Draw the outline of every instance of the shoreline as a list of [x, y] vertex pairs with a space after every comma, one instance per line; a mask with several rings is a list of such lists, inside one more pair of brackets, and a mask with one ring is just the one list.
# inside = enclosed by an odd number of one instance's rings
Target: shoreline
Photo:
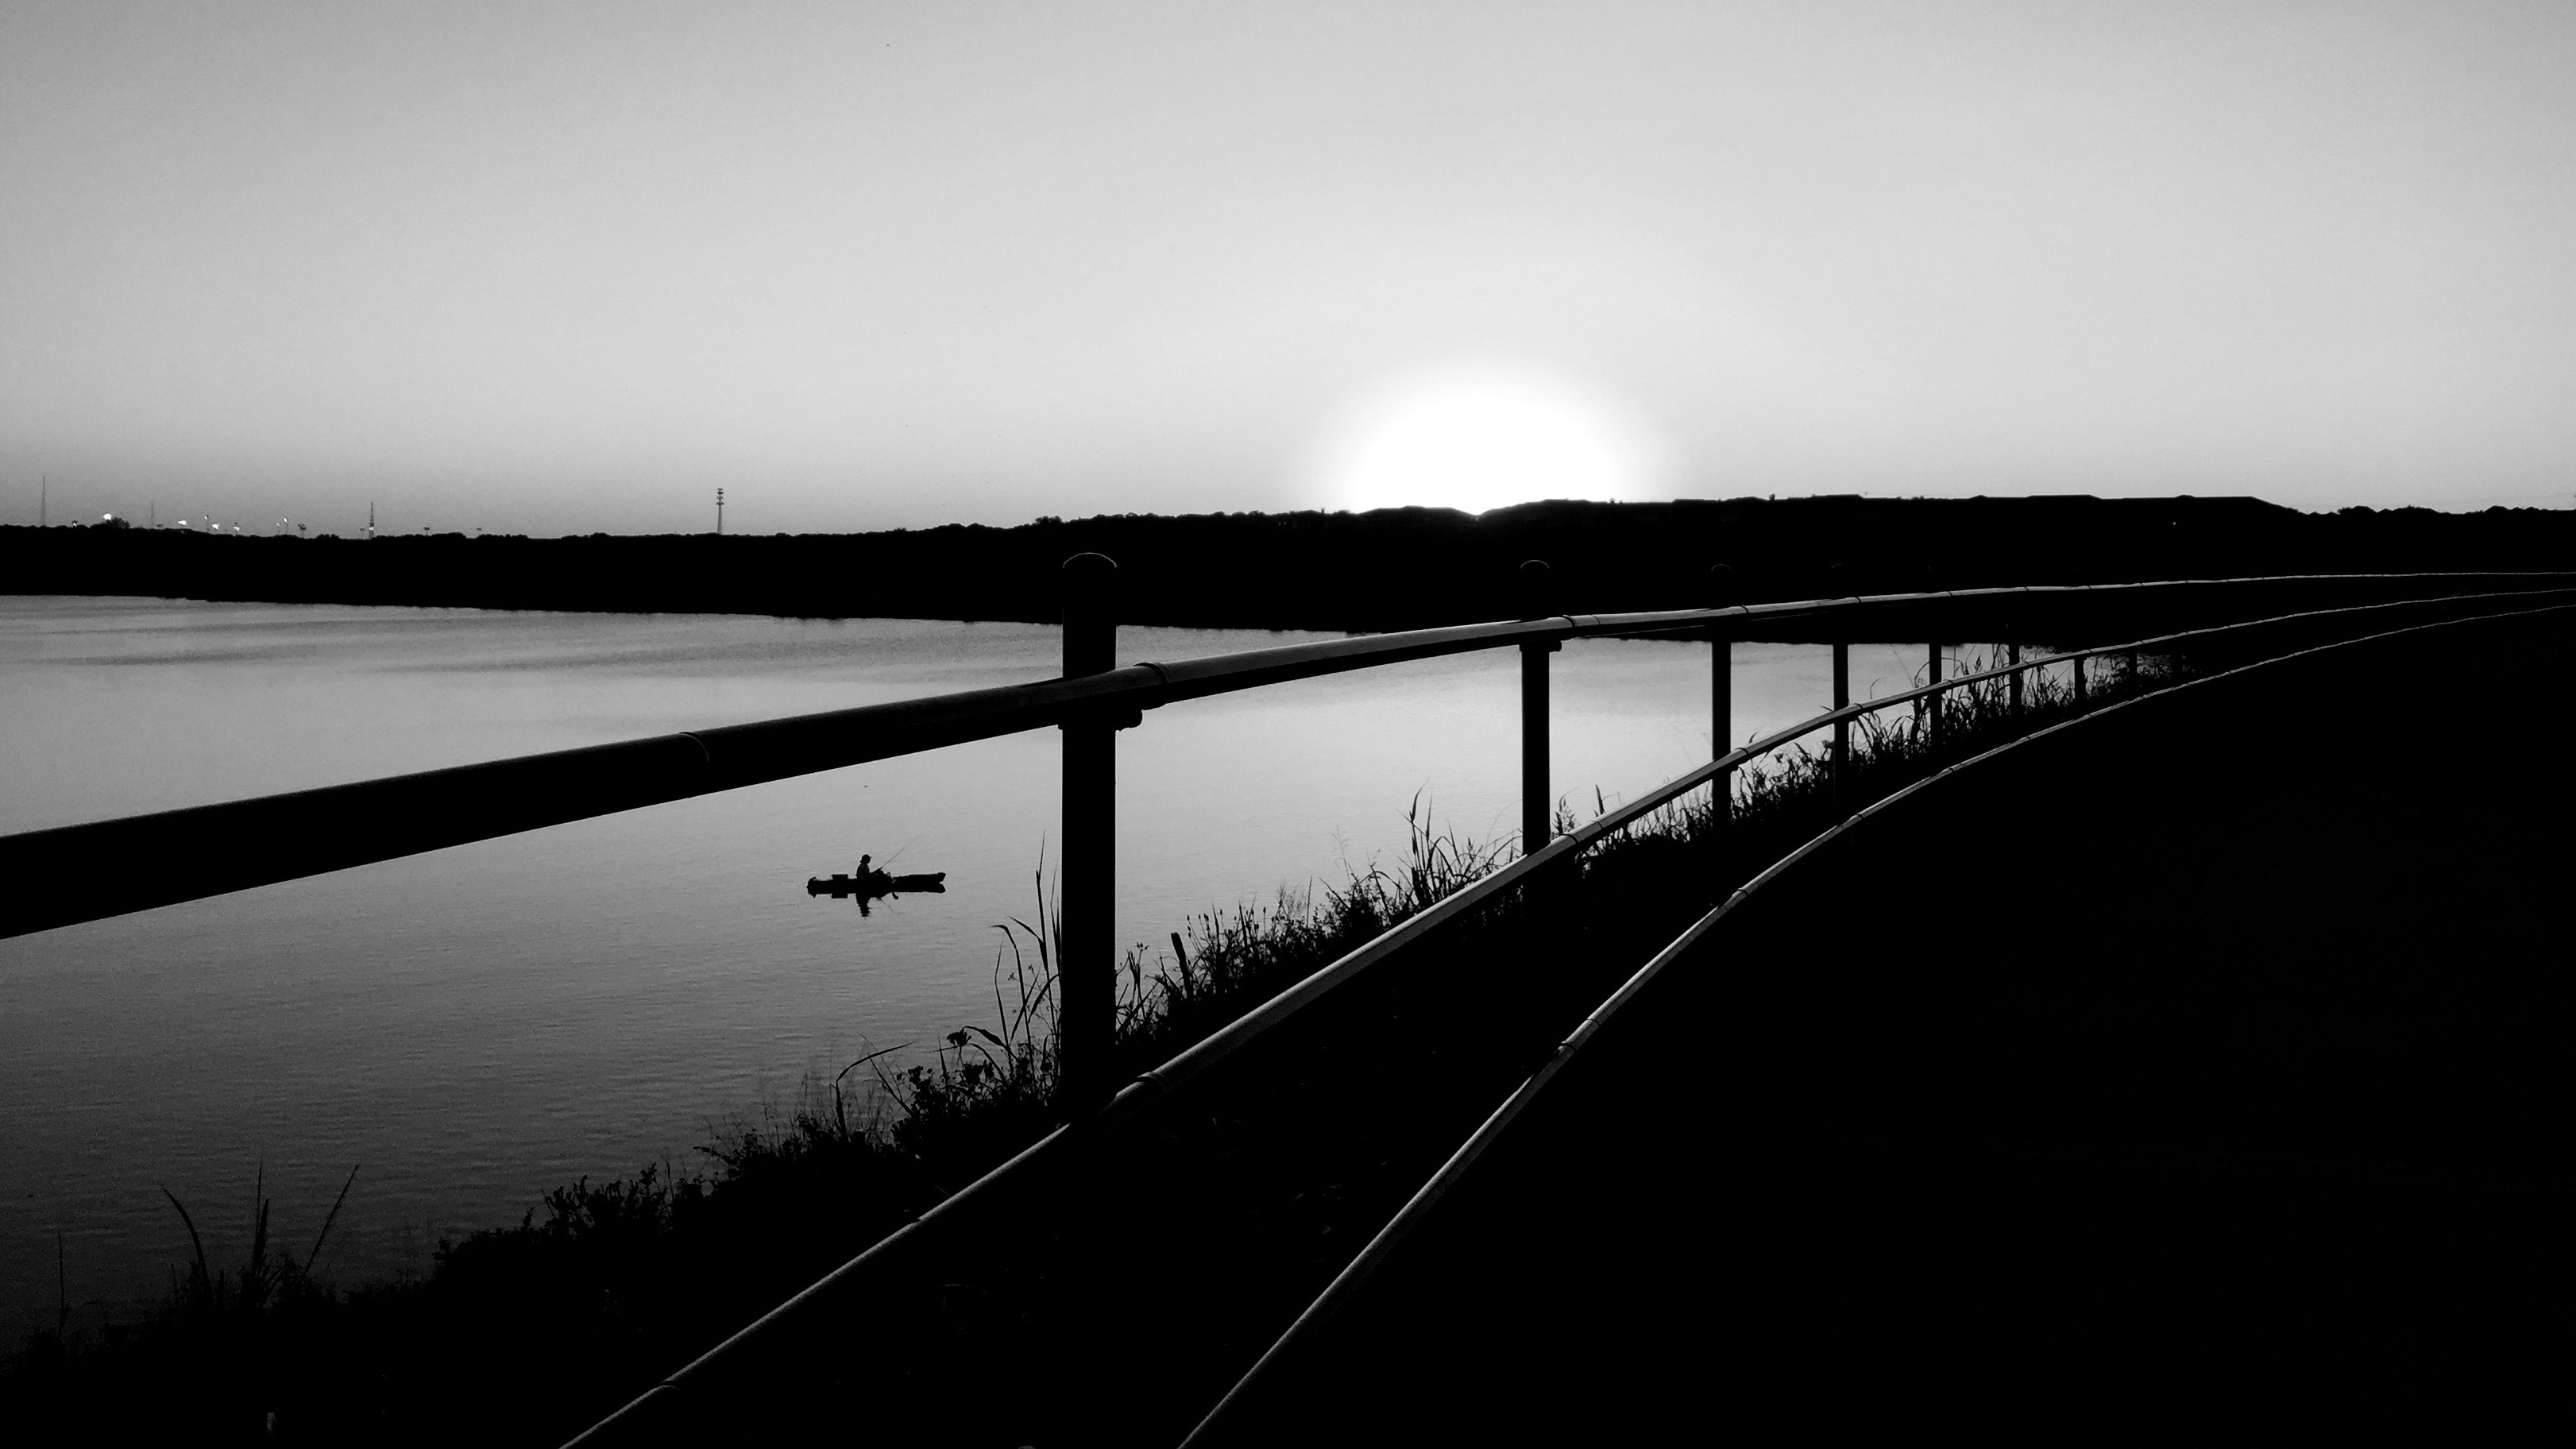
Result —
[[1404, 509], [1358, 514], [1132, 515], [835, 535], [400, 535], [372, 539], [223, 536], [176, 530], [0, 527], [0, 587], [11, 593], [612, 613], [675, 613], [1053, 623], [1060, 612], [1058, 566], [1073, 553], [1100, 552], [1118, 561], [1122, 623], [1184, 627], [1369, 632], [1464, 623], [1518, 612], [1511, 574], [1523, 558], [1546, 558], [1555, 594], [1594, 613], [2011, 584], [2090, 584], [2302, 574], [2549, 570], [2576, 556], [2576, 511], [2528, 509], [2449, 515], [2421, 509], [2304, 514], [2249, 498], [2112, 499], [2065, 497], [1896, 500], [1854, 497], [1633, 504], [1534, 503], [1472, 516], [1445, 510]]

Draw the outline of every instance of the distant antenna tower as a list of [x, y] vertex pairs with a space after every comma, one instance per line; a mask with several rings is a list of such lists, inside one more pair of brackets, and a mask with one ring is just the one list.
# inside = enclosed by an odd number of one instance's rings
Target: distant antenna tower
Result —
[[373, 539], [376, 535], [376, 523], [375, 506], [371, 501], [368, 522], [366, 529], [366, 538]]
[[724, 489], [720, 487], [716, 491], [716, 533], [720, 536], [722, 532], [722, 517], [724, 505]]

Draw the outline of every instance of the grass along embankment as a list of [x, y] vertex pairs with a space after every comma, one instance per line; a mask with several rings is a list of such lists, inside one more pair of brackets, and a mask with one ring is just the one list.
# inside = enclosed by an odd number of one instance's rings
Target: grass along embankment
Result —
[[[1086, 1176], [1015, 1199], [945, 1253], [930, 1280], [894, 1290], [804, 1362], [778, 1366], [735, 1415], [782, 1431], [807, 1422], [968, 1443], [1173, 1440], [1557, 1039], [1653, 951], [1748, 876], [1865, 802], [2023, 730], [2077, 712], [2063, 669], [2031, 681], [2016, 719], [2000, 683], [1951, 692], [1938, 744], [1902, 709], [1863, 720], [1839, 791], [1816, 742], [1740, 773], [1722, 826], [1701, 795], [1594, 847], [1583, 863], [1501, 897], [1324, 1001], [1101, 1150]], [[518, 1224], [442, 1244], [424, 1280], [338, 1289], [260, 1238], [245, 1265], [187, 1264], [158, 1315], [93, 1343], [37, 1337], [4, 1378], [11, 1417], [98, 1437], [154, 1432], [213, 1442], [559, 1442], [1049, 1130], [1055, 1076], [1052, 918], [1005, 925], [991, 1022], [962, 1025], [924, 1062], [862, 1059], [756, 1126], [705, 1146], [696, 1165], [556, 1188]], [[1342, 883], [1195, 920], [1122, 964], [1119, 1046], [1122, 1072], [1141, 1071], [1510, 858], [1507, 850], [1431, 834], [1416, 821], [1409, 856]], [[2137, 679], [2097, 661], [2092, 704], [2149, 686], [2181, 664], [2152, 659]]]

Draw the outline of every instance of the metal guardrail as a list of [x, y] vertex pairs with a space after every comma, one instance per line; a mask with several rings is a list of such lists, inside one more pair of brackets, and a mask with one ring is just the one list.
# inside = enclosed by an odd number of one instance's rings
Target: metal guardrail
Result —
[[[1838, 837], [1922, 790], [2040, 737], [2093, 721], [2140, 702], [2297, 658], [2467, 623], [2576, 610], [2576, 602], [2444, 620], [2331, 641], [2133, 696], [2015, 738], [1927, 775], [1865, 805], [1759, 872], [1684, 930], [1611, 993], [1499, 1104], [1338, 1273], [1196, 1425], [1179, 1449], [1199, 1449], [1224, 1443], [1277, 1382], [1298, 1352], [1349, 1305], [1365, 1282], [1389, 1260], [1607, 1023], [1753, 894]], [[1839, 722], [1835, 715], [1866, 713], [2000, 678], [2012, 681], [2011, 702], [2018, 709], [2022, 673], [2077, 658], [2136, 653], [2269, 625], [2379, 612], [2409, 606], [2399, 603], [2249, 622], [2025, 662], [2016, 657], [2000, 668], [1924, 687], [1811, 719], [1747, 748], [1772, 747]], [[2409, 603], [2523, 601], [2533, 596], [2491, 595]], [[1728, 762], [1722, 761], [1683, 778], [1707, 778]], [[2541, 596], [2563, 596], [2576, 590], [2559, 590]]]
[[[1052, 726], [1111, 727], [1169, 703], [1351, 671], [1512, 645], [1543, 649], [1573, 637], [1714, 634], [1734, 640], [1830, 621], [1856, 635], [1873, 615], [2013, 604], [2025, 634], [2046, 631], [2036, 616], [2075, 601], [2132, 605], [2321, 589], [2430, 590], [2509, 580], [2537, 582], [2566, 576], [2481, 574], [2323, 576], [1970, 590], [1773, 603], [1678, 611], [1547, 617], [1332, 640], [1181, 661], [1096, 669], [1096, 647], [1059, 679], [694, 731], [0, 837], [0, 877], [12, 887], [0, 906], [0, 939], [751, 785]], [[137, 872], [137, 862], [185, 861], [187, 870]]]
[[[1830, 758], [1838, 772], [1849, 757], [1843, 741], [1852, 722], [1877, 711], [1934, 702], [1946, 693], [2061, 666], [2072, 667], [2079, 682], [2091, 660], [2136, 654], [2296, 622], [2312, 623], [2398, 609], [2552, 593], [2576, 594], [2572, 588], [2501, 595], [2439, 595], [2253, 620], [2026, 659], [1828, 711], [1736, 748], [1545, 844], [1394, 927], [1122, 1087], [1097, 1110], [1079, 1115], [677, 1371], [571, 1442], [575, 1447], [660, 1441], [662, 1415], [797, 1339], [805, 1330], [847, 1312], [855, 1295], [898, 1274], [942, 1232], [969, 1220], [1015, 1181], [1057, 1167], [1244, 1048], [1292, 1020], [1315, 1002], [1451, 922], [1552, 868], [1569, 863], [1592, 844], [1798, 739], [1831, 728], [1839, 739]], [[1704, 615], [1730, 611], [1693, 611], [1686, 627], [1703, 627]], [[1682, 616], [1623, 616], [1631, 633], [1636, 619]]]

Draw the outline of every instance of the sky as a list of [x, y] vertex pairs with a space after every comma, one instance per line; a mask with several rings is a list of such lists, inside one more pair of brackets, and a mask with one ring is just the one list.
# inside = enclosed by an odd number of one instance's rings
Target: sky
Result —
[[831, 531], [1094, 514], [1784, 494], [2253, 494], [2302, 508], [2576, 504], [2576, 4], [2178, 3], [1217, 4], [67, 3], [0, 0], [0, 523], [121, 514], [352, 531], [373, 504], [388, 531], [653, 532], [709, 528], [723, 486], [728, 532]]

